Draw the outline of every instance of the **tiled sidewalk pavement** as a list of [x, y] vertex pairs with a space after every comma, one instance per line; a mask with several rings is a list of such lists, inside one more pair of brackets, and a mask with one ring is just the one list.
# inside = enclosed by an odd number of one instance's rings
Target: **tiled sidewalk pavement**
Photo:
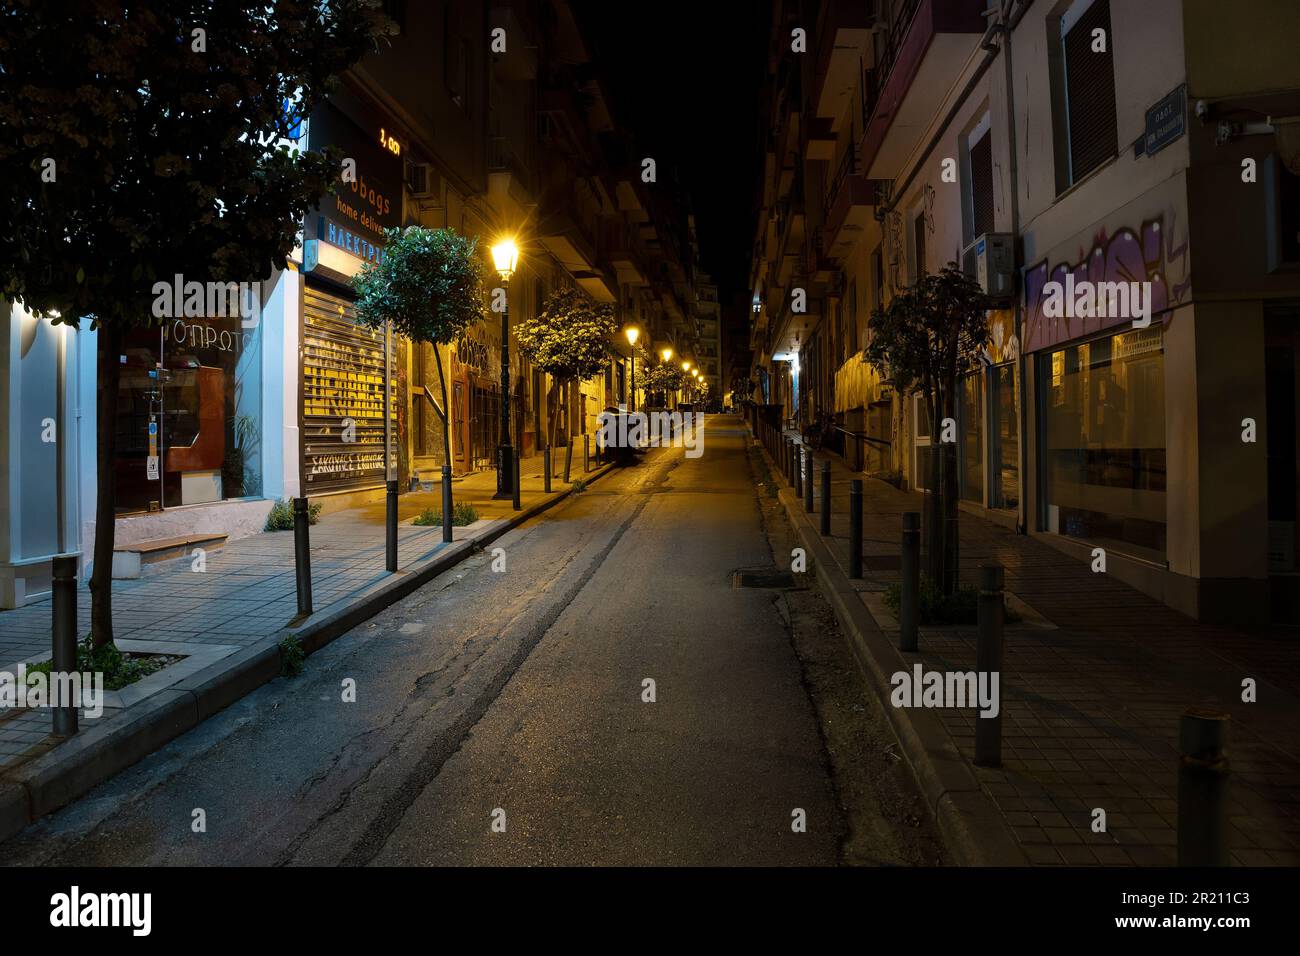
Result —
[[[293, 532], [262, 533], [230, 542], [207, 555], [204, 573], [193, 572], [187, 559], [134, 580], [115, 580], [113, 601], [115, 638], [245, 647], [282, 630], [297, 614]], [[384, 500], [322, 517], [310, 530], [314, 619], [351, 604], [369, 590], [392, 578], [385, 569]], [[47, 660], [51, 652], [51, 605], [48, 599], [0, 613], [0, 669], [12, 673], [20, 660]], [[0, 711], [0, 770], [43, 753], [59, 739], [48, 736], [51, 720], [49, 711], [9, 711]], [[434, 491], [403, 494], [399, 498], [399, 568], [431, 559], [442, 548], [441, 527], [414, 527], [408, 522], [428, 507], [440, 510], [442, 493], [436, 485]], [[474, 474], [454, 483], [454, 500], [472, 502], [483, 520], [514, 515], [511, 500], [493, 501], [496, 484], [495, 471]], [[526, 508], [544, 497], [541, 455], [521, 460], [521, 505]], [[79, 588], [78, 626], [82, 635], [89, 630], [90, 598], [88, 586]], [[552, 495], [565, 491], [562, 449], [553, 463]], [[583, 478], [582, 445], [576, 446], [571, 479]], [[456, 541], [468, 536], [474, 526], [454, 529]]]
[[[1005, 566], [1005, 588], [1057, 627], [1007, 625], [1001, 682], [1003, 702], [1003, 768], [973, 768], [1032, 863], [1082, 865], [1175, 864], [1178, 718], [1188, 706], [1205, 706], [1231, 713], [1230, 846], [1234, 863], [1244, 865], [1300, 865], [1300, 651], [1294, 633], [1248, 633], [1198, 623], [1043, 543], [963, 510], [958, 521], [962, 583], [975, 584], [978, 565], [992, 559]], [[879, 480], [864, 479], [864, 580], [853, 584], [863, 596], [897, 582], [902, 511], [923, 511], [923, 495], [903, 492]], [[927, 670], [975, 670], [975, 627], [921, 628], [919, 659]], [[815, 498], [819, 515], [821, 461], [832, 462], [832, 548], [847, 578], [849, 480], [855, 476], [836, 455], [816, 454]], [[968, 761], [974, 750], [975, 710], [942, 710], [943, 726]], [[1250, 676], [1258, 682], [1258, 703], [1241, 702], [1241, 681]], [[1091, 832], [1092, 808], [1106, 809], [1108, 833]]]

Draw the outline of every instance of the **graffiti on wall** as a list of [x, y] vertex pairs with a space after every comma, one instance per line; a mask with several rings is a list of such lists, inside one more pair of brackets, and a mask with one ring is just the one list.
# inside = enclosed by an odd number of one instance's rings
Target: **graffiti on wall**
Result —
[[1166, 323], [1172, 309], [1188, 300], [1191, 282], [1186, 228], [1178, 239], [1174, 216], [1171, 212], [1167, 229], [1163, 215], [1143, 221], [1137, 231], [1125, 225], [1109, 235], [1104, 228], [1097, 233], [1089, 250], [1080, 250], [1077, 264], [1059, 263], [1050, 269], [1047, 259], [1025, 270], [1025, 349], [1032, 351], [1129, 322], [1125, 316], [1049, 317], [1044, 314], [1045, 288], [1049, 282], [1065, 283], [1067, 274], [1073, 274], [1075, 284], [1083, 282], [1149, 282], [1151, 286], [1151, 314]]

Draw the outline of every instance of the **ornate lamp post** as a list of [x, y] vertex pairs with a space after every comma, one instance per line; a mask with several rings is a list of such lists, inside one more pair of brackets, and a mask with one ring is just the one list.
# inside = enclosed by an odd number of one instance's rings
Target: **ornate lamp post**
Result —
[[497, 489], [494, 499], [509, 499], [513, 497], [514, 456], [510, 435], [510, 399], [508, 285], [518, 263], [518, 249], [513, 239], [504, 239], [492, 247], [491, 252], [494, 266], [502, 281], [505, 302], [501, 315], [501, 382], [500, 429], [496, 460], [497, 472]]
[[634, 326], [630, 326], [624, 331], [631, 347], [631, 378], [630, 401], [631, 411], [636, 412], [635, 379], [635, 344], [639, 336], [639, 329]]

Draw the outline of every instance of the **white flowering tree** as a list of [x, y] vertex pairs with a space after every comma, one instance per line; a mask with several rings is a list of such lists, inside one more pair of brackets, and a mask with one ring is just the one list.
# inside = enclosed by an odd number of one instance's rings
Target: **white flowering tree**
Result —
[[[593, 302], [577, 289], [560, 288], [548, 296], [541, 314], [521, 321], [514, 329], [521, 353], [536, 367], [553, 378], [559, 390], [603, 371], [611, 356], [609, 343], [617, 328], [612, 305]], [[548, 424], [547, 447], [554, 443], [560, 403], [555, 401]], [[571, 460], [571, 443], [567, 454]]]

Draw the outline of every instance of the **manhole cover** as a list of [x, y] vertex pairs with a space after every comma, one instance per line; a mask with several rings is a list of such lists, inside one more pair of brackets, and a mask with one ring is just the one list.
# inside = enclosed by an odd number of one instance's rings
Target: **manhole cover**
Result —
[[733, 589], [748, 588], [775, 589], [791, 589], [796, 586], [794, 576], [791, 572], [777, 571], [764, 571], [762, 572], [736, 572], [733, 577]]

